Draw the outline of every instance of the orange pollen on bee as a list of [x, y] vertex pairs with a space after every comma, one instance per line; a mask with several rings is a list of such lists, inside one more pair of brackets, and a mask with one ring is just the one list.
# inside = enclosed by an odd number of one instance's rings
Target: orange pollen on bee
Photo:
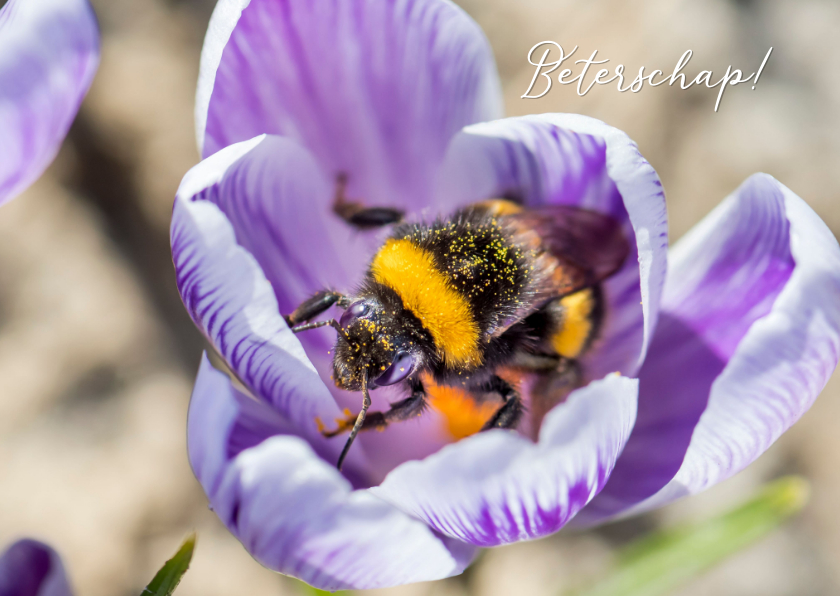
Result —
[[455, 441], [470, 436], [480, 431], [484, 425], [493, 415], [500, 405], [494, 401], [490, 401], [483, 403], [477, 403], [469, 393], [463, 389], [436, 385], [428, 379], [424, 379], [424, 383], [431, 407], [438, 411], [444, 417], [446, 429]]
[[431, 335], [437, 348], [447, 367], [478, 366], [482, 359], [479, 347], [479, 329], [467, 299], [453, 287], [448, 279], [435, 265], [433, 254], [405, 239], [389, 239], [377, 253], [371, 264], [371, 272], [375, 281], [390, 288], [399, 295], [406, 309], [416, 316], [424, 327]]

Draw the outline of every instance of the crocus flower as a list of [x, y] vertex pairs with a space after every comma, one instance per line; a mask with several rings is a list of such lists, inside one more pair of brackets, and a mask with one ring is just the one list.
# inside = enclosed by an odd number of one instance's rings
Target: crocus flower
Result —
[[[541, 537], [560, 529], [576, 515], [579, 524], [591, 524], [661, 505], [726, 479], [754, 460], [809, 408], [838, 362], [840, 334], [840, 249], [828, 229], [800, 198], [766, 174], [751, 177], [668, 254], [665, 204], [658, 176], [624, 133], [588, 117], [554, 114], [500, 120], [501, 97], [491, 51], [479, 27], [452, 3], [442, 0], [221, 0], [213, 15], [203, 51], [197, 98], [198, 141], [204, 160], [186, 175], [177, 194], [170, 233], [179, 290], [189, 313], [234, 375], [222, 374], [204, 358], [195, 384], [188, 421], [188, 457], [217, 515], [260, 563], [324, 589], [373, 588], [446, 577], [463, 571], [479, 548]], [[384, 234], [352, 231], [330, 211], [337, 174], [348, 174], [348, 195], [369, 205], [405, 208], [409, 218], [432, 217], [482, 199], [514, 195], [529, 205], [565, 203], [607, 213], [620, 222], [633, 250], [622, 268], [603, 284], [608, 308], [601, 336], [581, 364], [589, 383], [545, 415], [536, 441], [512, 431], [470, 432], [470, 405], [443, 401], [418, 419], [361, 435], [340, 473], [334, 466], [344, 439], [323, 439], [315, 420], [341, 418], [344, 407], [359, 411], [360, 395], [338, 391], [330, 379], [331, 328], [294, 336], [282, 318], [312, 293], [326, 287], [351, 292]], [[401, 396], [384, 388], [373, 392], [375, 410]]]
[[87, 0], [10, 0], [0, 11], [0, 204], [12, 199], [36, 180], [53, 160], [73, 120], [94, 76], [99, 61], [99, 36], [96, 18]]
[[72, 596], [72, 591], [69, 584], [59, 555], [48, 545], [31, 539], [22, 539], [12, 544], [0, 557], [0, 596]]

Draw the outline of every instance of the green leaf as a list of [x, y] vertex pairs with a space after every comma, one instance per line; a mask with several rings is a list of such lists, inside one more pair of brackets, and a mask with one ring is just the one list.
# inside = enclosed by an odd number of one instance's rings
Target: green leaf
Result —
[[196, 540], [196, 534], [194, 533], [186, 539], [173, 557], [167, 561], [143, 591], [141, 596], [170, 596], [174, 591], [180, 582], [183, 576], [188, 569], [192, 558]]
[[577, 596], [658, 596], [669, 593], [732, 554], [762, 538], [804, 507], [809, 498], [809, 484], [801, 477], [785, 477], [768, 484], [746, 503], [729, 512], [707, 522], [660, 532], [643, 538], [624, 549], [620, 554], [618, 568], [591, 589], [577, 592]]

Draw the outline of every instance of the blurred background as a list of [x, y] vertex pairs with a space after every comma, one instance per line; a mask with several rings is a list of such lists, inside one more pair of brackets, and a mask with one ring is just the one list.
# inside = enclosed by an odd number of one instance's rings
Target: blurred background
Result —
[[[168, 228], [173, 195], [183, 174], [198, 161], [193, 124], [193, 103], [201, 42], [215, 0], [94, 0], [103, 33], [102, 66], [55, 165], [20, 199], [4, 207], [0, 219], [0, 380], [0, 545], [24, 534], [46, 539], [63, 554], [79, 596], [136, 595], [192, 528], [200, 533], [194, 564], [178, 591], [179, 596], [279, 595], [296, 593], [297, 585], [255, 563], [210, 511], [186, 461], [185, 414], [203, 342], [178, 300], [169, 253]], [[461, 4], [484, 28], [496, 53], [510, 115], [552, 111], [585, 113], [627, 131], [660, 174], [668, 198], [671, 240], [677, 239], [754, 171], [769, 172], [805, 199], [837, 234], [840, 223], [840, 80], [832, 75], [840, 57], [840, 4], [834, 0], [461, 0]], [[840, 377], [836, 374], [812, 410], [765, 455], [745, 472], [700, 496], [682, 501], [656, 513], [584, 534], [562, 532], [544, 540], [491, 550], [461, 578], [382, 591], [390, 595], [550, 595], [599, 576], [611, 563], [617, 547], [654, 528], [707, 517], [731, 507], [768, 479], [787, 473], [803, 474], [813, 482], [813, 499], [804, 513], [772, 536], [732, 558], [678, 594], [685, 596], [808, 596], [840, 593]], [[597, 87], [581, 99], [571, 86], [557, 86], [541, 100], [520, 100], [534, 71], [525, 58], [533, 44], [550, 38], [586, 58], [596, 48], [611, 70], [621, 62], [629, 73], [643, 65], [669, 72], [686, 48], [695, 52], [687, 74], [711, 68], [717, 80], [729, 65], [753, 73], [771, 45], [775, 49], [755, 91], [747, 84], [727, 89], [718, 114], [713, 111], [717, 90], [658, 87], [620, 94], [613, 85]]]

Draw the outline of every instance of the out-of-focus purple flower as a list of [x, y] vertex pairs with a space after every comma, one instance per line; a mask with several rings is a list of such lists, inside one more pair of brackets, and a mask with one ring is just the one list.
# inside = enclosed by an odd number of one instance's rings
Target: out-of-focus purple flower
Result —
[[72, 591], [69, 584], [59, 555], [48, 545], [31, 539], [22, 539], [12, 544], [0, 557], [0, 596], [72, 596]]
[[[325, 589], [372, 588], [450, 576], [464, 570], [477, 548], [536, 538], [558, 530], [571, 520], [588, 525], [657, 506], [730, 477], [757, 457], [811, 405], [837, 363], [840, 340], [840, 248], [826, 227], [802, 200], [766, 174], [752, 177], [671, 251], [669, 266], [665, 202], [657, 175], [624, 133], [587, 117], [555, 114], [498, 120], [502, 100], [490, 49], [478, 26], [459, 9], [445, 0], [221, 0], [213, 14], [203, 53], [196, 112], [203, 161], [185, 176], [174, 203], [171, 242], [179, 289], [189, 313], [253, 397], [204, 360], [194, 390], [188, 422], [189, 458], [214, 510], [251, 553], [266, 566]], [[360, 279], [383, 234], [354, 232], [330, 212], [338, 172], [349, 174], [348, 196], [363, 198], [366, 204], [403, 208], [414, 217], [430, 217], [478, 200], [513, 194], [531, 205], [567, 203], [606, 213], [621, 223], [633, 250], [623, 267], [603, 285], [608, 308], [600, 340], [581, 362], [589, 383], [547, 414], [536, 442], [513, 432], [489, 431], [456, 442], [439, 411], [359, 437], [340, 474], [334, 467], [342, 442], [322, 438], [314, 420], [339, 418], [344, 407], [359, 409], [359, 395], [338, 391], [330, 380], [331, 329], [294, 336], [281, 317], [324, 286], [349, 291]], [[374, 409], [383, 409], [398, 396], [387, 387], [374, 392]]]
[[[96, 18], [87, 0], [9, 0], [0, 11], [0, 204], [12, 199], [37, 179], [53, 159], [75, 116], [97, 68], [99, 57], [99, 36]], [[71, 591], [59, 556], [52, 548], [36, 540], [24, 539], [11, 545], [0, 558], [0, 596], [71, 596]]]
[[10, 0], [0, 11], [0, 204], [12, 199], [38, 178], [52, 161], [73, 120], [94, 76], [99, 61], [99, 36], [96, 18], [87, 0]]

